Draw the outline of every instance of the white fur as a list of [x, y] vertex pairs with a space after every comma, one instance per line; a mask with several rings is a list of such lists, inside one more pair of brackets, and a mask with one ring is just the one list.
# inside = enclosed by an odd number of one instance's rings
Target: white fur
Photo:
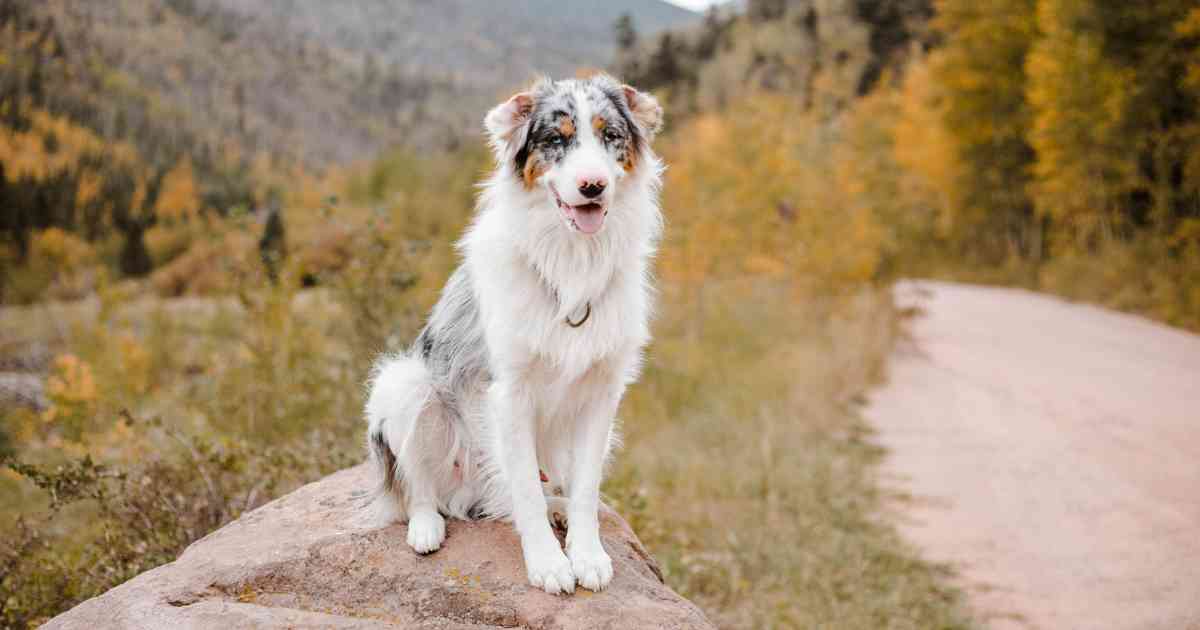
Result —
[[[624, 390], [639, 374], [642, 349], [649, 340], [652, 291], [649, 265], [663, 224], [656, 200], [662, 166], [647, 142], [656, 129], [643, 129], [645, 139], [635, 168], [627, 173], [605, 150], [588, 125], [581, 125], [579, 146], [528, 189], [510, 166], [516, 141], [524, 142], [531, 98], [526, 92], [495, 108], [485, 121], [499, 164], [482, 188], [475, 220], [459, 243], [484, 345], [488, 378], [445, 392], [416, 351], [382, 360], [372, 380], [366, 411], [370, 432], [381, 432], [397, 461], [401, 492], [383, 493], [375, 503], [383, 520], [409, 520], [408, 543], [420, 553], [436, 550], [444, 541], [444, 515], [466, 519], [473, 507], [492, 517], [511, 519], [521, 538], [529, 582], [549, 592], [572, 592], [577, 584], [594, 591], [605, 587], [613, 575], [611, 562], [600, 542], [597, 517], [602, 469], [615, 441], [615, 414]], [[567, 204], [585, 203], [573, 184], [582, 176], [608, 178], [602, 202], [608, 214], [600, 232], [589, 236], [571, 228], [549, 187], [552, 183]], [[548, 507], [565, 516], [569, 526], [565, 555], [547, 520]], [[574, 94], [581, 120], [590, 120], [583, 83], [563, 82]], [[458, 339], [472, 332], [461, 325], [444, 325]], [[450, 304], [431, 318], [431, 327], [453, 312]], [[577, 322], [590, 306], [590, 317], [577, 329], [566, 324], [565, 317]], [[652, 97], [634, 92], [642, 107], [657, 107]], [[545, 472], [551, 481], [542, 484], [538, 470]]]

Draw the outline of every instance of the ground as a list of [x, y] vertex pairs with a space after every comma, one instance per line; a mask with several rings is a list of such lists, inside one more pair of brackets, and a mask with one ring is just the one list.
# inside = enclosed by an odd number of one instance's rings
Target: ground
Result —
[[897, 285], [897, 302], [917, 309], [909, 342], [900, 344], [890, 364], [888, 384], [874, 393], [866, 413], [890, 454], [884, 468], [891, 485], [912, 495], [901, 509], [903, 533], [932, 559], [955, 565], [977, 616], [996, 628], [1200, 628], [1200, 375], [1200, 337], [1135, 317], [1022, 291], [929, 282], [910, 282]]

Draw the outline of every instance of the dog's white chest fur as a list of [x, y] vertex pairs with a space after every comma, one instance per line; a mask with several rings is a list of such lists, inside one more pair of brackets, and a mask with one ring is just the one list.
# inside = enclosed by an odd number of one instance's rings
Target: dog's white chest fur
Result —
[[573, 383], [599, 362], [617, 359], [620, 353], [637, 353], [648, 339], [649, 300], [648, 259], [657, 232], [651, 227], [638, 236], [623, 233], [632, 226], [613, 226], [611, 231], [581, 242], [540, 242], [535, 238], [521, 238], [521, 233], [538, 233], [536, 219], [510, 216], [523, 210], [519, 207], [487, 209], [463, 240], [465, 261], [471, 272], [487, 338], [490, 362], [498, 369], [528, 370], [547, 386]]

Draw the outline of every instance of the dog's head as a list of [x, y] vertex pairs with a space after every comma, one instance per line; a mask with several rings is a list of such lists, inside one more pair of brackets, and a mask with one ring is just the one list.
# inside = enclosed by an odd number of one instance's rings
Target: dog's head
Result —
[[644, 160], [650, 142], [661, 126], [662, 110], [654, 97], [622, 84], [604, 74], [581, 80], [543, 81], [492, 109], [485, 118], [485, 126], [499, 162], [526, 191], [545, 195], [545, 202], [558, 208], [565, 226], [578, 233], [592, 235], [600, 232], [613, 201], [623, 185]]

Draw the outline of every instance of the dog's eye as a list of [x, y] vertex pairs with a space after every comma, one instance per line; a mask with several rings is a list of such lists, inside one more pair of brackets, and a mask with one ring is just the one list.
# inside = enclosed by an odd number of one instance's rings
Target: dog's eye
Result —
[[548, 144], [555, 146], [560, 146], [565, 144], [565, 137], [559, 134], [551, 135], [547, 140]]

